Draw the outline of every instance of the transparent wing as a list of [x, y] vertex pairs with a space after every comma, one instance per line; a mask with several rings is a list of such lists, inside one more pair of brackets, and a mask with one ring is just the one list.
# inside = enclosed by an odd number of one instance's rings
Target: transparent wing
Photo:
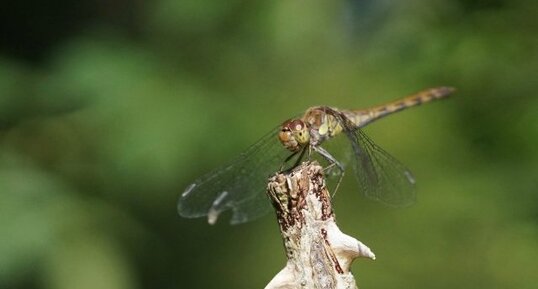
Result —
[[412, 174], [406, 167], [376, 144], [360, 129], [353, 127], [347, 121], [344, 131], [350, 140], [355, 157], [353, 162], [355, 173], [361, 192], [370, 198], [392, 206], [400, 207], [412, 205], [416, 200], [415, 185], [415, 180]]
[[279, 169], [285, 159], [290, 153], [280, 143], [276, 135], [279, 128], [275, 128], [231, 162], [203, 176], [187, 187], [178, 202], [178, 211], [181, 216], [191, 218], [207, 216], [210, 224], [215, 223], [219, 215], [227, 210], [231, 210], [233, 214], [230, 223], [237, 224], [255, 219], [265, 214], [271, 210], [270, 202], [265, 193], [266, 184], [268, 177]]

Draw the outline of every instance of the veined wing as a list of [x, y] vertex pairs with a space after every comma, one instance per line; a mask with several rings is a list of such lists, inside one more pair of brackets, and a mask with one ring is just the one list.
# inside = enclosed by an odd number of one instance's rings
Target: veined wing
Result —
[[218, 215], [230, 209], [233, 213], [230, 224], [238, 224], [255, 219], [269, 212], [271, 208], [270, 202], [265, 193], [267, 178], [279, 169], [286, 157], [290, 154], [280, 143], [276, 135], [279, 128], [275, 128], [231, 162], [203, 176], [187, 187], [178, 202], [178, 211], [181, 216], [191, 218], [207, 216], [210, 224], [216, 223]]
[[400, 207], [412, 205], [416, 200], [415, 185], [415, 180], [411, 172], [401, 163], [373, 142], [361, 129], [354, 127], [350, 120], [340, 115], [344, 130], [351, 143], [355, 158], [353, 162], [355, 173], [361, 192], [370, 198], [392, 206]]

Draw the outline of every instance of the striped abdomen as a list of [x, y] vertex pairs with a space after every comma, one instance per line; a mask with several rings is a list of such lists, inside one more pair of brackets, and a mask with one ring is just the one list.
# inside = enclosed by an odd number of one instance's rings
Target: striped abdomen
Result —
[[455, 89], [450, 87], [438, 87], [425, 90], [399, 100], [394, 101], [383, 105], [377, 106], [371, 108], [351, 111], [342, 111], [350, 120], [352, 120], [357, 127], [362, 127], [373, 121], [393, 113], [412, 107], [435, 100], [445, 98], [451, 94]]

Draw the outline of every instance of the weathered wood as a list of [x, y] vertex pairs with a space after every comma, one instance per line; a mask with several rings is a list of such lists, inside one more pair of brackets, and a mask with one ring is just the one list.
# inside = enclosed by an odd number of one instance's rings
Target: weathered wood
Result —
[[354, 277], [349, 270], [353, 260], [359, 256], [375, 259], [373, 252], [366, 246], [356, 239], [341, 232], [335, 222], [335, 218], [331, 203], [331, 197], [326, 186], [322, 167], [316, 162], [305, 162], [290, 172], [286, 173], [278, 173], [269, 179], [267, 190], [275, 209], [288, 260], [286, 265], [272, 280], [264, 289], [356, 289], [357, 287]]

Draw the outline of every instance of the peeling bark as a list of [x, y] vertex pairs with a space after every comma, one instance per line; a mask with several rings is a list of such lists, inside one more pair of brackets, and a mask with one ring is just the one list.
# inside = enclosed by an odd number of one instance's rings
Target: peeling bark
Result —
[[364, 257], [375, 259], [373, 252], [365, 245], [356, 239], [341, 232], [335, 222], [335, 218], [331, 203], [331, 197], [326, 186], [322, 167], [316, 162], [305, 162], [290, 172], [277, 174], [269, 179], [267, 190], [276, 213], [288, 260], [286, 265], [270, 282], [264, 289], [356, 289], [357, 287], [354, 277], [349, 270], [353, 260], [358, 257]]

